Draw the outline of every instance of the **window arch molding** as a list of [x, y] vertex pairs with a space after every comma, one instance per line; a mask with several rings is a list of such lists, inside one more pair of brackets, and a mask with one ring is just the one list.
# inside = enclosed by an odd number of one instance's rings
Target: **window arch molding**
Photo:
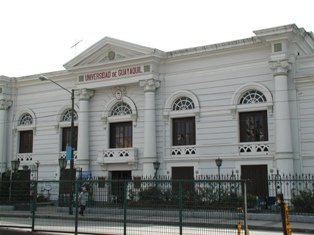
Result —
[[[70, 121], [63, 121], [63, 117], [66, 111], [71, 110], [72, 107], [70, 105], [66, 105], [62, 107], [59, 110], [56, 119], [56, 123], [55, 127], [58, 132], [60, 130], [58, 129], [64, 127], [68, 127], [72, 124], [71, 123]], [[77, 116], [77, 119], [74, 119], [74, 126], [78, 126], [78, 121], [79, 117], [77, 112], [78, 108], [78, 107], [76, 104], [74, 107], [74, 110]]]
[[[111, 99], [107, 104], [101, 118], [104, 124], [104, 128], [106, 128], [108, 124], [108, 123], [117, 122], [130, 121], [130, 119], [133, 123], [133, 127], [137, 125], [137, 118], [138, 114], [137, 113], [137, 109], [134, 103], [129, 97], [125, 96], [124, 96], [119, 99], [119, 100], [115, 98]], [[126, 103], [130, 108], [132, 113], [127, 115], [123, 115], [111, 116], [111, 112], [114, 107], [120, 103]]]
[[[31, 109], [27, 108], [23, 108], [22, 110], [18, 111], [15, 117], [14, 121], [16, 126], [14, 127], [15, 131], [33, 130], [34, 134], [35, 133], [36, 127], [36, 118], [35, 114]], [[30, 115], [32, 119], [32, 123], [29, 125], [20, 125], [19, 123], [24, 114], [25, 116], [26, 114]]]
[[[241, 86], [236, 90], [231, 99], [230, 110], [233, 117], [234, 118], [236, 117], [236, 113], [238, 112], [249, 111], [256, 111], [266, 109], [271, 116], [273, 112], [273, 100], [271, 92], [264, 86], [258, 83], [248, 83], [242, 86]], [[246, 92], [250, 90], [256, 90], [262, 93], [266, 98], [266, 102], [257, 103], [245, 104], [239, 104], [240, 100], [245, 93]]]
[[[199, 102], [196, 95], [190, 91], [186, 90], [181, 90], [176, 92], [168, 98], [166, 102], [164, 107], [163, 116], [167, 119], [179, 117], [195, 116], [199, 121], [200, 107]], [[181, 97], [186, 97], [192, 100], [194, 104], [194, 109], [190, 109], [184, 110], [174, 111], [173, 109], [173, 105], [176, 100], [180, 98]]]

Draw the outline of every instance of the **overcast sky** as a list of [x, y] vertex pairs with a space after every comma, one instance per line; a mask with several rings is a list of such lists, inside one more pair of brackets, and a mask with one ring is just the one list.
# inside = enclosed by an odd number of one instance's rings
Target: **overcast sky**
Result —
[[[190, 0], [0, 0], [0, 75], [4, 75], [9, 77], [22, 76], [54, 71], [63, 70], [63, 65], [85, 49], [107, 36], [137, 44], [166, 51], [213, 44], [255, 36], [253, 31], [266, 28], [295, 23], [299, 27], [303, 27], [307, 31], [314, 31], [314, 0]], [[77, 47], [71, 47], [78, 42]]]

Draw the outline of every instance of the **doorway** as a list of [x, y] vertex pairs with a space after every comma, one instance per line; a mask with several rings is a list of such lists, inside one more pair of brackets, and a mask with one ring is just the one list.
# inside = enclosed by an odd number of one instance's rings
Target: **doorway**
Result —
[[193, 183], [194, 177], [194, 167], [172, 167], [172, 180], [174, 180], [173, 185], [172, 183], [172, 188], [174, 191], [178, 191], [179, 189], [179, 180], [182, 181], [182, 187], [183, 191], [188, 192], [193, 192], [194, 190], [194, 181]]
[[242, 165], [241, 168], [241, 179], [243, 179], [248, 180], [247, 187], [247, 194], [255, 195], [256, 196], [267, 197], [268, 195], [268, 182], [267, 169], [267, 165]]
[[131, 171], [111, 171], [111, 177], [112, 181], [111, 186], [111, 195], [117, 199], [115, 200], [119, 203], [123, 203], [124, 193], [124, 182], [125, 180], [129, 180], [133, 177], [131, 175]]

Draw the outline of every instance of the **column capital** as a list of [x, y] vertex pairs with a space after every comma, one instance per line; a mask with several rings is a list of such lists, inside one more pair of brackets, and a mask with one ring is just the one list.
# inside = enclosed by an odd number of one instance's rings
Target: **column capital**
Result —
[[143, 80], [142, 79], [139, 83], [141, 87], [144, 87], [144, 92], [154, 91], [158, 88], [160, 87], [160, 81], [152, 78], [151, 79]]
[[94, 91], [93, 90], [89, 90], [89, 89], [84, 88], [79, 90], [78, 89], [79, 100], [88, 100], [94, 95]]
[[269, 64], [270, 68], [273, 72], [273, 75], [276, 76], [283, 75], [287, 75], [289, 70], [290, 70], [291, 66], [291, 63], [287, 60], [289, 59], [285, 59], [285, 60], [274, 61], [270, 61]]
[[0, 110], [6, 110], [10, 108], [13, 102], [11, 101], [13, 100], [1, 99], [0, 100]]

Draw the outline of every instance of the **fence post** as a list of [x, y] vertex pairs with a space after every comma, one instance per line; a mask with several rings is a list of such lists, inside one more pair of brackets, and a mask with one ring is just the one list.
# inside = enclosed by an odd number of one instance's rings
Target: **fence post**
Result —
[[124, 192], [123, 196], [124, 195], [123, 201], [124, 207], [123, 205], [124, 209], [124, 221], [123, 219], [124, 225], [124, 235], [128, 234], [127, 233], [127, 220], [126, 222], [127, 218], [127, 182], [128, 184], [127, 180], [124, 180]]
[[35, 212], [37, 208], [37, 195], [38, 185], [38, 181], [31, 183], [30, 199], [31, 199], [30, 207], [32, 214], [32, 226], [31, 231], [35, 231]]
[[182, 180], [180, 180], [179, 183], [179, 224], [180, 228], [179, 226], [180, 235], [184, 234], [182, 232], [182, 217], [183, 201], [183, 197], [182, 193], [183, 195], [182, 184]]
[[246, 181], [245, 179], [243, 183], [244, 203], [244, 223], [245, 235], [249, 235], [247, 220], [247, 188]]
[[[76, 179], [74, 183], [75, 185], [75, 235], [79, 234], [78, 233], [78, 182]], [[72, 184], [73, 186], [73, 183]]]

